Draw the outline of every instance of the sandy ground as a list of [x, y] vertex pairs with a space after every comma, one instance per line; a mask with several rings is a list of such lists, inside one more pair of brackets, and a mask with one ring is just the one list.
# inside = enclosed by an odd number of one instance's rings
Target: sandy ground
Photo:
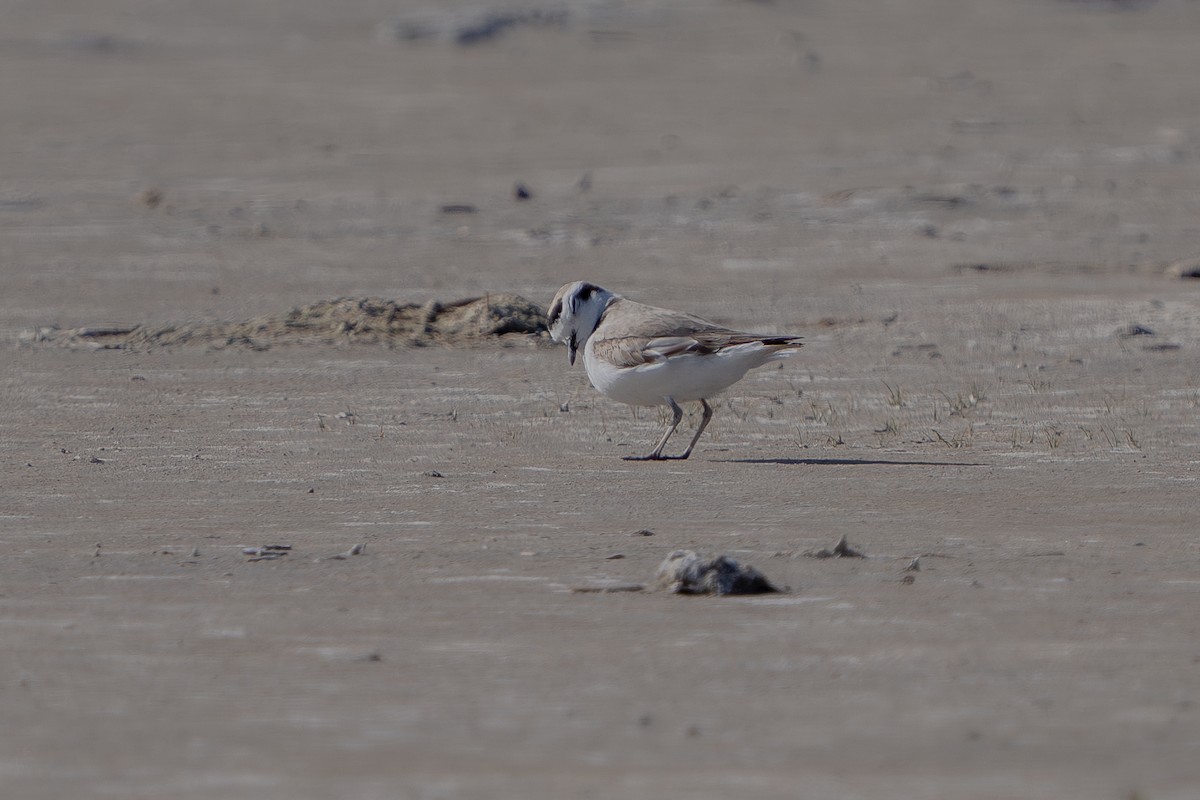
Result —
[[[1089, 798], [1184, 800], [1200, 796], [1200, 360], [1200, 280], [1181, 278], [1200, 258], [1200, 5], [1179, 1], [882, 2], [578, 2], [541, 6], [394, 2], [8, 2], [0, 52], [0, 455], [0, 782], [4, 798]], [[689, 462], [625, 463], [652, 444], [663, 418], [598, 398], [562, 350], [522, 335], [456, 346], [205, 342], [107, 351], [22, 340], [36, 329], [239, 322], [342, 296], [422, 304], [510, 291], [544, 304], [561, 283], [583, 277], [647, 302], [686, 309], [737, 327], [804, 334], [810, 346], [783, 368], [758, 371], [719, 400], [714, 423]], [[733, 554], [791, 592], [746, 599], [572, 591], [652, 580], [657, 564], [674, 548]], [[867, 559], [806, 558], [844, 535]], [[280, 558], [252, 561], [244, 547], [291, 545]], [[485, 25], [488, 9], [525, 12]]]

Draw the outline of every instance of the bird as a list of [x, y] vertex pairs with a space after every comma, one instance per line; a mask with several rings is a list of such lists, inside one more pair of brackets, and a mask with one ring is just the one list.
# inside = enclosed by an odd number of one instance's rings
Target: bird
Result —
[[[742, 379], [749, 370], [792, 355], [802, 346], [802, 336], [754, 334], [730, 329], [694, 315], [639, 303], [586, 281], [574, 281], [561, 287], [552, 300], [546, 323], [552, 340], [567, 345], [569, 365], [574, 365], [579, 349], [583, 349], [583, 364], [592, 386], [602, 394], [618, 402], [635, 406], [667, 406], [673, 418], [652, 451], [646, 456], [625, 456], [625, 460], [687, 460], [714, 414], [708, 399]], [[703, 417], [686, 449], [679, 455], [663, 455], [664, 448], [683, 418], [682, 403], [699, 401]]]

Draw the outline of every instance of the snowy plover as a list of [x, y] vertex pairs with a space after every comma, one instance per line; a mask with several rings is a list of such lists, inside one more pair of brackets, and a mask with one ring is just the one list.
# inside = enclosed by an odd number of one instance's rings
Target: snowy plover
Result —
[[[555, 295], [548, 316], [549, 331], [554, 341], [567, 343], [570, 363], [574, 364], [578, 348], [583, 347], [585, 369], [592, 385], [605, 396], [626, 404], [642, 406], [666, 405], [674, 417], [650, 455], [625, 458], [631, 460], [687, 459], [714, 413], [707, 399], [738, 381], [751, 369], [788, 356], [802, 346], [800, 337], [759, 335], [732, 330], [688, 314], [637, 303], [588, 282], [578, 281], [564, 285]], [[700, 401], [704, 416], [686, 450], [679, 456], [663, 456], [662, 450], [684, 416], [679, 402]]]

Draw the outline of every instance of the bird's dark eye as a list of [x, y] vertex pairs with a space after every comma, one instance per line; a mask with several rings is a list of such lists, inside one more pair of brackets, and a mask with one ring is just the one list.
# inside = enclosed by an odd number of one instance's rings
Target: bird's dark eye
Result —
[[557, 320], [561, 314], [562, 310], [562, 303], [560, 299], [554, 303], [549, 312], [548, 317], [548, 323], [552, 326]]
[[594, 292], [598, 290], [598, 287], [589, 283], [582, 283], [578, 288], [568, 299], [569, 305], [572, 313], [578, 313], [579, 308], [582, 303], [586, 303], [591, 297]]

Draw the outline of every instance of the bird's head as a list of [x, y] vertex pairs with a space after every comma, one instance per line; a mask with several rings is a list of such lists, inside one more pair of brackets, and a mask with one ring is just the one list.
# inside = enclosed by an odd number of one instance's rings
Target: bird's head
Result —
[[573, 366], [578, 348], [583, 345], [595, 330], [606, 307], [617, 296], [605, 289], [584, 281], [575, 281], [560, 288], [552, 301], [548, 315], [548, 328], [553, 341], [567, 343], [569, 354], [569, 361]]

